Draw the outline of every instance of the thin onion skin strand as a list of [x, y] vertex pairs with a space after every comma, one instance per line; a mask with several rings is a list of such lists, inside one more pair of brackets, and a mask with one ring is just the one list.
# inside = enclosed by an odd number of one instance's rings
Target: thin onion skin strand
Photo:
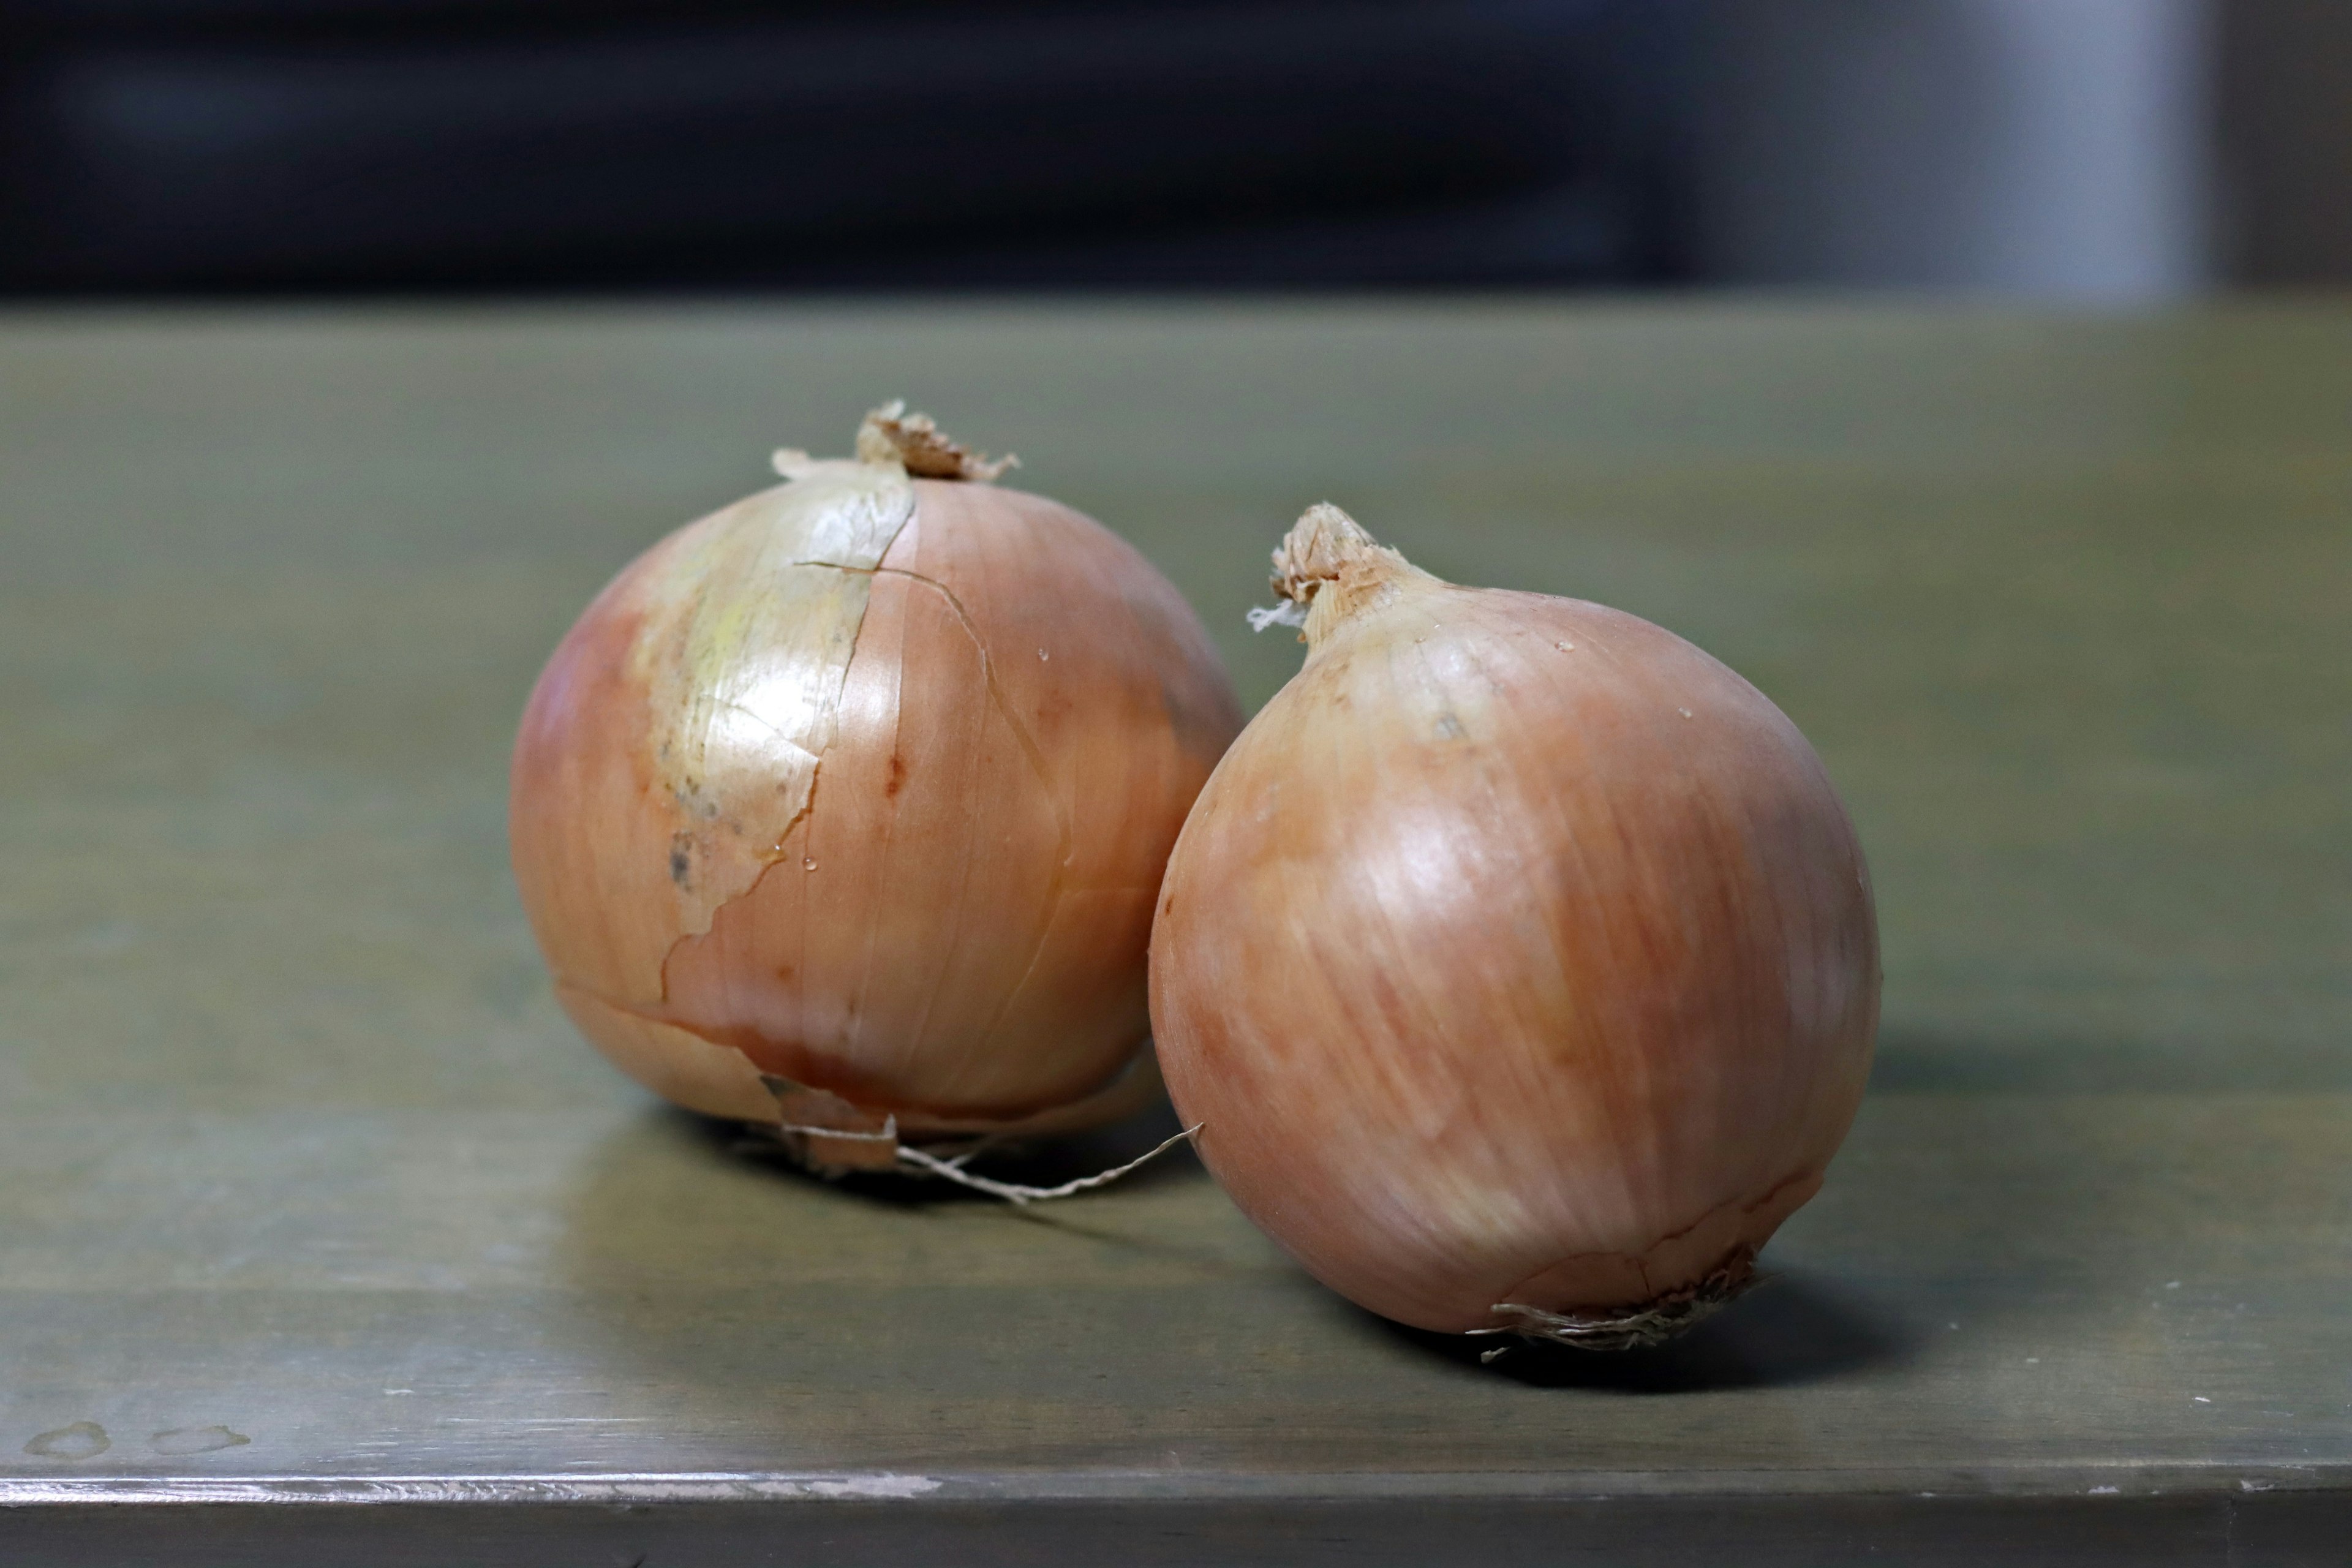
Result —
[[1203, 791], [1171, 861], [1152, 942], [1152, 1016], [1164, 1072], [1204, 1161], [1246, 1213], [1327, 1283], [1374, 1311], [1423, 1328], [1461, 1332], [1511, 1325], [1504, 1303], [1564, 1317], [1626, 1316], [1742, 1261], [1815, 1189], [1859, 1102], [1876, 1022], [1875, 922], [1859, 845], [1811, 746], [1767, 699], [1701, 650], [1640, 619], [1582, 602], [1448, 585], [1408, 569], [1356, 581], [1342, 613], [1317, 597], [1306, 668], [1248, 727]]

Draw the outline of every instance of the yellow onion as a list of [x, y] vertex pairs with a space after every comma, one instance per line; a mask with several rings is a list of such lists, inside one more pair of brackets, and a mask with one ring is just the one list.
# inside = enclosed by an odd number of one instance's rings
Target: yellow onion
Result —
[[1539, 1334], [1597, 1349], [1654, 1342], [1726, 1302], [1749, 1281], [1755, 1251], [1816, 1189], [1857, 1108], [1869, 1064], [1879, 985], [1873, 900], [1857, 839], [1813, 750], [1769, 699], [1692, 644], [1634, 616], [1574, 599], [1452, 585], [1412, 566], [1332, 507], [1310, 510], [1276, 553], [1276, 585], [1310, 647], [1303, 668], [1234, 742], [1194, 806], [1164, 880], [1151, 953], [1151, 1009], [1162, 1071], [1204, 1161], [1244, 1211], [1326, 1284], [1375, 1312], [1426, 1330]]
[[522, 899], [564, 1007], [583, 1032], [625, 1072], [681, 1106], [784, 1130], [794, 1152], [821, 1167], [888, 1166], [908, 1144], [1063, 1131], [1126, 1115], [1160, 1091], [1146, 1041], [1145, 959], [1158, 881], [1185, 812], [1241, 720], [1229, 682], [1201, 625], [1174, 588], [1129, 545], [1065, 505], [990, 484], [999, 471], [895, 405], [867, 417], [853, 461], [777, 454], [786, 482], [670, 534], [625, 568], [582, 615], [540, 678], [520, 725], [511, 773], [510, 843]]

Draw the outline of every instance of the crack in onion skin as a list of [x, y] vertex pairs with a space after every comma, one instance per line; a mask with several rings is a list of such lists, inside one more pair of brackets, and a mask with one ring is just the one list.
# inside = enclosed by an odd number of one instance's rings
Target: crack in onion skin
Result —
[[[794, 1121], [783, 1105], [822, 1096], [848, 1133], [896, 1123], [909, 1138], [1046, 1132], [1116, 1119], [1157, 1095], [1157, 1072], [1134, 1067], [1148, 1029], [1143, 968], [1159, 878], [1187, 808], [1240, 722], [1239, 706], [1204, 630], [1172, 586], [1124, 541], [1054, 500], [956, 479], [911, 479], [887, 448], [861, 462], [792, 462], [794, 482], [748, 499], [654, 545], [599, 595], [556, 651], [526, 708], [510, 778], [510, 844], [523, 901], [570, 1017], [617, 1066], [667, 1099], [707, 1113], [772, 1124]], [[815, 1152], [868, 1163], [853, 1138]]]
[[1246, 728], [1203, 789], [1171, 858], [1152, 937], [1151, 1011], [1161, 1069], [1203, 1160], [1242, 1209], [1324, 1283], [1378, 1314], [1441, 1332], [1529, 1328], [1535, 1313], [1577, 1321], [1690, 1318], [1658, 1307], [1743, 1282], [1752, 1254], [1814, 1190], [1857, 1110], [1869, 1066], [1880, 989], [1874, 913], [1859, 842], [1817, 756], [1790, 721], [1743, 679], [1686, 641], [1630, 615], [1576, 600], [1447, 584], [1379, 548], [1337, 509], [1316, 508], [1276, 552], [1277, 590], [1307, 605], [1305, 667]]

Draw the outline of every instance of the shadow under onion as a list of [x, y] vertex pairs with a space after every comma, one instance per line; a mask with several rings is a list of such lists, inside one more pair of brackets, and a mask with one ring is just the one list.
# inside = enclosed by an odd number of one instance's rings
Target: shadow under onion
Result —
[[1767, 1270], [1761, 1283], [1727, 1309], [1664, 1346], [1601, 1352], [1511, 1336], [1465, 1336], [1410, 1328], [1353, 1308], [1360, 1319], [1427, 1356], [1531, 1386], [1645, 1394], [1687, 1394], [1726, 1389], [1799, 1385], [1899, 1365], [1916, 1349], [1915, 1338], [1889, 1317], [1873, 1310], [1854, 1293], [1824, 1280]]

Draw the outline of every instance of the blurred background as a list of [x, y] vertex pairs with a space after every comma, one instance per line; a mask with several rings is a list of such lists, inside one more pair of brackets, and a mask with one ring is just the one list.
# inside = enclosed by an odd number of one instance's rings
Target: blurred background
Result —
[[1920, 288], [2127, 305], [2230, 286], [2326, 285], [2352, 275], [2352, 4], [2320, 0], [1299, 0], [1274, 5], [1176, 0], [875, 0], [855, 6], [732, 0], [0, 0], [0, 293], [32, 296], [926, 289], [1789, 286]]

